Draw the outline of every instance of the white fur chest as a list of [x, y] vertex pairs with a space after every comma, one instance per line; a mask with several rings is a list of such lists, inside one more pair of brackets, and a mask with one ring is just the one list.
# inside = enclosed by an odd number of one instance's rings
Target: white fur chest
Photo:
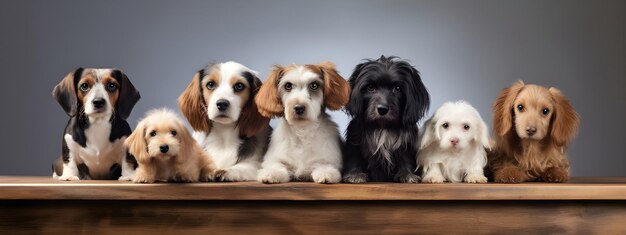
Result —
[[193, 135], [196, 140], [204, 150], [207, 153], [211, 156], [218, 169], [226, 169], [236, 164], [238, 159], [239, 148], [243, 141], [239, 137], [239, 133], [238, 129], [231, 126], [214, 126], [209, 134], [202, 132], [195, 132]]
[[101, 120], [92, 122], [88, 128], [84, 130], [86, 141], [86, 146], [82, 147], [79, 143], [75, 142], [70, 134], [66, 134], [64, 137], [70, 152], [70, 160], [74, 161], [78, 164], [84, 163], [89, 169], [89, 173], [94, 179], [105, 177], [109, 174], [110, 169], [113, 164], [121, 162], [124, 152], [123, 143], [126, 138], [120, 138], [111, 143], [109, 140], [111, 129], [111, 124], [106, 120]]

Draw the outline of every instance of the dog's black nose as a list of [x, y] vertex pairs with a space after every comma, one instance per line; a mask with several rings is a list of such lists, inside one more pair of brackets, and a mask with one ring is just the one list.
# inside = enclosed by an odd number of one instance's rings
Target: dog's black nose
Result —
[[305, 107], [301, 105], [296, 105], [295, 107], [294, 105], [294, 110], [297, 115], [303, 115], [305, 111]]
[[534, 127], [529, 127], [526, 129], [526, 134], [527, 132], [528, 136], [531, 136], [535, 134], [536, 132], [536, 128]]
[[92, 103], [96, 109], [99, 109], [104, 107], [106, 101], [104, 99], [98, 98], [99, 99], [94, 99], [92, 102]]
[[169, 146], [167, 145], [161, 145], [160, 148], [161, 153], [167, 153], [169, 150]]
[[387, 114], [389, 110], [388, 106], [384, 105], [378, 105], [377, 108], [377, 112], [381, 115], [385, 115]]
[[217, 101], [216, 104], [218, 108], [218, 110], [222, 112], [227, 110], [230, 104], [229, 101], [228, 101], [224, 99], [221, 99]]

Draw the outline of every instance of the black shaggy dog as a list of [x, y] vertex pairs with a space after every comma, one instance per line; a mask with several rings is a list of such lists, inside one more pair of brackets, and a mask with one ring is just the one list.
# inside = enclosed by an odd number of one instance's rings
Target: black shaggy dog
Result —
[[418, 71], [407, 62], [394, 57], [381, 56], [378, 60], [369, 60], [356, 66], [349, 80], [352, 90], [346, 110], [352, 119], [346, 131], [346, 152], [344, 158], [344, 172], [343, 181], [347, 183], [364, 183], [368, 181], [392, 181], [410, 183], [417, 183], [419, 178], [414, 172], [416, 168], [416, 149], [415, 144], [418, 134], [417, 122], [423, 117], [428, 109], [430, 102], [429, 94], [422, 82]]

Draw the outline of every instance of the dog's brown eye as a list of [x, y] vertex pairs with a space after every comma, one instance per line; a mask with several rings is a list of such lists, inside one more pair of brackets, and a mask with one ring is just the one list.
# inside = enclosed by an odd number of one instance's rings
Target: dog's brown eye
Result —
[[544, 108], [542, 112], [544, 114], [542, 115], [546, 115], [549, 114], [550, 110], [546, 108]]
[[394, 89], [395, 92], [400, 92], [401, 91], [401, 87], [399, 86], [395, 86]]
[[293, 84], [288, 82], [284, 85], [284, 89], [288, 91], [291, 91], [293, 87]]
[[446, 129], [450, 126], [449, 125], [448, 123], [443, 123], [443, 125], [442, 125], [444, 129]]
[[88, 91], [89, 89], [89, 84], [85, 83], [82, 83], [80, 86], [80, 90], [84, 92]]
[[108, 83], [106, 87], [109, 92], [113, 92], [117, 89], [117, 85], [113, 83]]
[[172, 136], [176, 136], [177, 134], [178, 133], [174, 130], [171, 131]]
[[374, 85], [371, 84], [367, 86], [367, 91], [371, 92], [375, 92], [376, 88]]
[[520, 105], [517, 106], [518, 111], [523, 112], [524, 110], [524, 106], [520, 104]]
[[235, 92], [243, 91], [245, 87], [245, 85], [243, 83], [239, 82], [240, 83], [236, 83], [233, 88]]
[[466, 124], [464, 126], [464, 130], [469, 130], [470, 128], [470, 126]]
[[316, 83], [311, 83], [310, 85], [310, 89], [314, 91], [318, 89], [319, 87], [320, 86]]
[[212, 90], [215, 89], [216, 85], [215, 82], [211, 81], [209, 81], [206, 86], [207, 88]]
[[151, 137], [153, 137], [157, 135], [156, 131], [151, 131], [150, 134]]

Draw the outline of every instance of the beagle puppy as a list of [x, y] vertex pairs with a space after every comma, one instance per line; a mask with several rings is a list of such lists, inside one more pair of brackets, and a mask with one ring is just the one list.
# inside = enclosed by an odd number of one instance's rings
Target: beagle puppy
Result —
[[262, 116], [258, 111], [254, 99], [262, 83], [254, 71], [239, 63], [230, 61], [207, 66], [196, 73], [191, 82], [179, 98], [179, 108], [194, 130], [193, 137], [207, 153], [211, 155], [216, 166], [219, 170], [216, 174], [216, 181], [248, 181], [255, 180], [263, 156], [267, 148], [269, 134], [271, 130], [269, 123], [269, 118]]
[[126, 120], [134, 106], [140, 98], [140, 94], [124, 73], [117, 69], [79, 68], [69, 73], [53, 90], [52, 95], [70, 118], [64, 131], [61, 157], [53, 163], [53, 178], [60, 180], [98, 179], [115, 179], [132, 176], [136, 163], [133, 156], [127, 154], [123, 144], [124, 140], [132, 131]]

